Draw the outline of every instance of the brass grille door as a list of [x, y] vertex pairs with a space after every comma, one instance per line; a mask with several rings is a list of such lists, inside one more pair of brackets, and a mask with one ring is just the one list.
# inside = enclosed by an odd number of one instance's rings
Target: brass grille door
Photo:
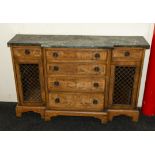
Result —
[[111, 68], [111, 77], [109, 97], [109, 104], [113, 107], [134, 107], [135, 105], [137, 94], [138, 83], [139, 73], [139, 67], [135, 65], [112, 65]]
[[116, 66], [115, 69], [115, 78], [114, 87], [113, 98], [113, 102], [111, 103], [116, 104], [121, 104], [121, 105], [125, 104], [130, 105], [131, 103], [131, 98], [133, 90], [134, 80], [135, 73], [136, 67], [130, 67], [120, 66]]
[[[20, 62], [16, 64], [17, 76], [18, 82], [18, 86], [19, 92], [20, 102], [22, 105], [31, 106], [35, 106], [42, 105], [44, 104], [45, 96], [44, 85], [43, 78], [42, 63], [38, 62], [39, 61], [34, 60], [33, 59], [33, 63], [29, 62], [26, 62], [26, 61], [23, 63]], [[34, 63], [35, 61], [37, 62], [35, 63]]]
[[39, 75], [39, 65], [37, 64], [20, 64], [19, 67], [20, 67], [21, 81], [23, 93], [23, 98], [24, 102], [41, 102], [41, 89]]

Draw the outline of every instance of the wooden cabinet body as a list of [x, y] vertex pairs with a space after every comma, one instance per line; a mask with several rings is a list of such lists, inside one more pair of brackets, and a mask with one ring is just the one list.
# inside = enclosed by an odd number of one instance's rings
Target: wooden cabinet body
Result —
[[49, 120], [53, 117], [60, 115], [71, 116], [91, 116], [99, 119], [104, 123], [111, 120], [114, 116], [125, 115], [132, 117], [133, 121], [137, 121], [138, 119], [139, 113], [137, 109], [137, 103], [139, 92], [140, 82], [145, 50], [145, 48], [139, 47], [130, 47], [98, 48], [73, 48], [69, 47], [65, 48], [59, 47], [47, 47], [24, 45], [11, 45], [12, 58], [13, 62], [15, 79], [18, 98], [18, 104], [16, 108], [16, 115], [20, 117], [23, 112], [33, 111], [41, 114], [42, 118]]

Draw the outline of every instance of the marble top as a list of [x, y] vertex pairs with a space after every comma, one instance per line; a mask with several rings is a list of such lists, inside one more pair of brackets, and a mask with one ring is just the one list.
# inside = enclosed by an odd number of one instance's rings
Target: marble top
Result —
[[57, 48], [55, 47], [64, 48], [105, 48], [124, 47], [140, 47], [148, 49], [150, 48], [150, 46], [143, 36], [100, 36], [74, 35], [31, 35], [21, 34], [17, 34], [7, 43], [9, 47], [10, 46], [22, 46], [26, 45], [46, 47], [50, 47]]

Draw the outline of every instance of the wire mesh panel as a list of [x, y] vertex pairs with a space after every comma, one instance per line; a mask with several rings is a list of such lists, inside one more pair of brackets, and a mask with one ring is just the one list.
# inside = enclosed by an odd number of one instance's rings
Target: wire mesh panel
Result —
[[41, 102], [41, 89], [39, 75], [39, 65], [37, 64], [20, 64], [20, 69], [21, 79], [23, 94], [23, 98], [24, 102]]
[[134, 84], [134, 79], [136, 71], [136, 67], [132, 66], [134, 67], [126, 66], [116, 66], [115, 69], [115, 80], [114, 84], [113, 99], [113, 104], [127, 105], [131, 105], [131, 101], [133, 88]]

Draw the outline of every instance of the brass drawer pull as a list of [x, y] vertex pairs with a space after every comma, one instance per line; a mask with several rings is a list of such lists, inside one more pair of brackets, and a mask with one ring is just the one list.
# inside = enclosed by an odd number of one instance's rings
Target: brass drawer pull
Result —
[[100, 54], [98, 53], [96, 53], [95, 56], [96, 59], [100, 58]]
[[94, 99], [93, 102], [93, 104], [98, 104], [98, 100]]
[[99, 83], [94, 83], [94, 87], [98, 88], [99, 87]]
[[125, 57], [130, 56], [130, 52], [126, 51], [124, 54], [124, 56], [127, 56]]
[[54, 71], [58, 71], [59, 69], [59, 67], [58, 66], [54, 66], [53, 69]]
[[58, 57], [58, 53], [56, 52], [54, 52], [53, 55], [53, 57], [57, 58]]
[[59, 86], [60, 85], [59, 81], [55, 81], [54, 84], [54, 86]]
[[95, 67], [94, 70], [94, 71], [99, 72], [100, 70], [100, 68], [99, 67]]
[[60, 103], [60, 99], [58, 98], [56, 98], [55, 101], [55, 103]]
[[26, 49], [25, 51], [25, 55], [29, 55], [30, 54], [30, 50]]

